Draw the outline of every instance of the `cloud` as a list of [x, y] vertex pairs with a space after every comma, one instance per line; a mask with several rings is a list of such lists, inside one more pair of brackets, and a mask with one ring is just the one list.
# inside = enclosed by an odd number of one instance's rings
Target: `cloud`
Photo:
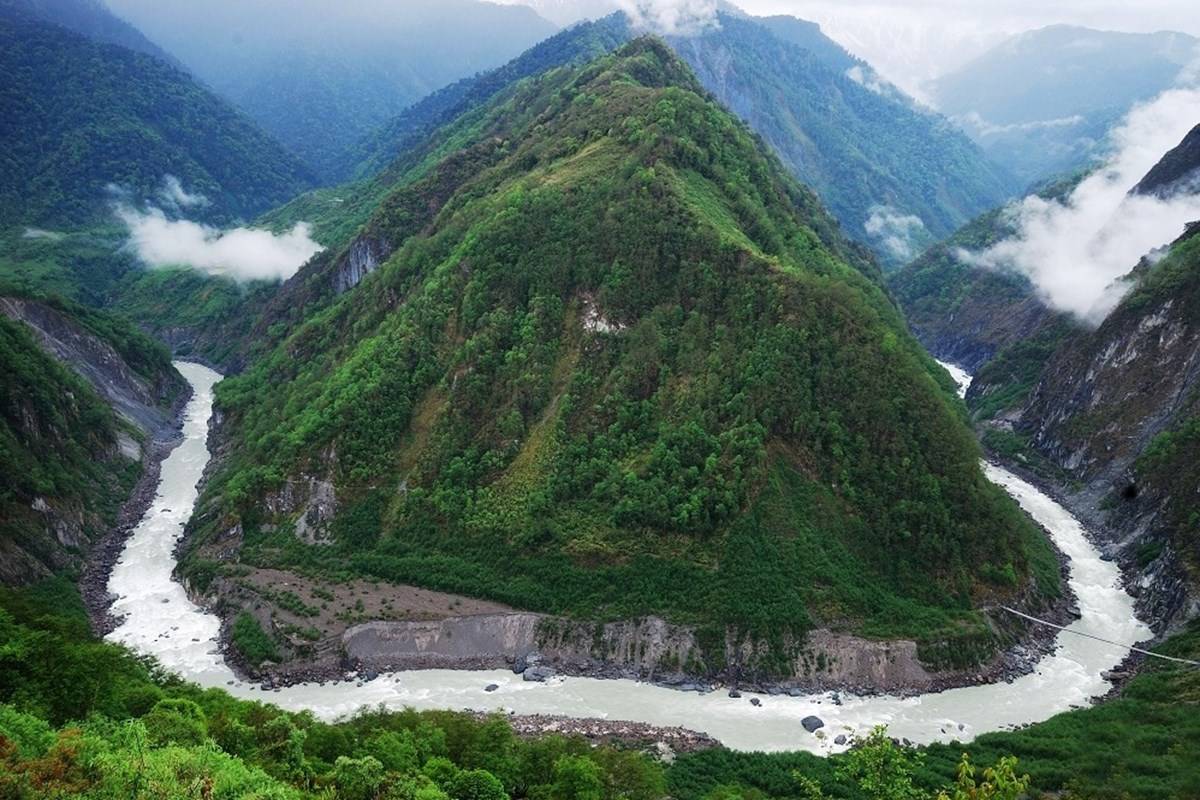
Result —
[[901, 261], [911, 260], [922, 240], [929, 237], [923, 222], [918, 216], [905, 214], [890, 206], [877, 205], [871, 208], [869, 218], [864, 224], [864, 231], [879, 243], [888, 254]]
[[887, 85], [880, 80], [873, 71], [864, 68], [860, 65], [856, 65], [846, 70], [845, 74], [849, 79], [878, 94], [887, 94]]
[[288, 233], [277, 235], [267, 230], [248, 228], [239, 228], [223, 231], [190, 221], [169, 219], [161, 209], [153, 208], [141, 211], [128, 204], [118, 204], [116, 213], [130, 231], [130, 245], [142, 261], [151, 267], [189, 266], [212, 275], [227, 276], [239, 281], [260, 280], [281, 280], [289, 278], [310, 258], [323, 248], [310, 238], [308, 224], [299, 223]]
[[977, 254], [959, 250], [960, 260], [989, 268], [1015, 270], [1028, 276], [1046, 303], [1096, 325], [1115, 307], [1129, 287], [1122, 279], [1140, 260], [1179, 237], [1187, 223], [1200, 218], [1200, 196], [1184, 194], [1165, 199], [1128, 193], [1168, 150], [1176, 146], [1200, 118], [1200, 89], [1173, 89], [1132, 110], [1110, 137], [1114, 149], [1110, 158], [1062, 201], [1030, 196], [1007, 210], [1015, 235]]
[[65, 234], [58, 232], [37, 228], [26, 227], [22, 234], [22, 238], [28, 240], [38, 240], [59, 241], [65, 238]]
[[661, 35], [682, 36], [696, 36], [719, 26], [717, 0], [616, 0], [617, 4], [630, 18], [635, 28], [647, 30]]
[[165, 175], [163, 184], [158, 193], [159, 198], [166, 204], [176, 209], [183, 209], [203, 207], [209, 205], [209, 200], [205, 195], [197, 193], [193, 194], [186, 191], [178, 177], [171, 175]]

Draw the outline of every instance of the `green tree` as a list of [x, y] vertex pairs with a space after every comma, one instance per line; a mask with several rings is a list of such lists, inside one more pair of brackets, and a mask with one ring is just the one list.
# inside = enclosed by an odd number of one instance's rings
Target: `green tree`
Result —
[[187, 746], [203, 744], [208, 735], [206, 716], [198, 704], [188, 699], [162, 699], [141, 719], [145, 726], [150, 743], [156, 746], [165, 746], [170, 745]]
[[914, 784], [914, 774], [921, 764], [921, 757], [912, 751], [898, 745], [888, 737], [886, 726], [876, 726], [866, 739], [859, 742], [848, 752], [845, 763], [837, 770], [838, 778], [854, 781], [870, 800], [923, 800], [927, 795]]
[[599, 765], [586, 757], [574, 756], [563, 756], [556, 761], [554, 767], [554, 780], [552, 792], [555, 800], [602, 800], [604, 796], [604, 784], [603, 775]]

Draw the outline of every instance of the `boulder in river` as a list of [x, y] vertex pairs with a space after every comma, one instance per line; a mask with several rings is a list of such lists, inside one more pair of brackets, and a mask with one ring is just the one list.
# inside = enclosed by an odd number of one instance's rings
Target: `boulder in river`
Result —
[[826, 724], [818, 717], [811, 715], [804, 718], [801, 723], [805, 730], [811, 733], [813, 733], [824, 726]]
[[523, 671], [522, 676], [524, 681], [535, 682], [545, 682], [547, 679], [555, 676], [556, 672], [553, 668], [545, 666], [529, 666]]
[[758, 697], [754, 697], [750, 699], [750, 703], [754, 706], [759, 707], [761, 706], [761, 701]]
[[728, 697], [736, 699], [742, 697], [741, 692], [736, 689], [730, 689], [728, 693]]
[[494, 683], [488, 684], [485, 688], [485, 692], [494, 692], [499, 689], [499, 685]]
[[845, 745], [847, 741], [847, 737], [843, 734], [838, 734], [834, 739], [834, 744], [840, 746]]

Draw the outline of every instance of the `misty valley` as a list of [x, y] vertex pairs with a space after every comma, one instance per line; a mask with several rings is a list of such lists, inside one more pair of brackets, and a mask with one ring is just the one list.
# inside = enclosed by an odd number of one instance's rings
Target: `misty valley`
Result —
[[1200, 130], [1200, 28], [1179, 0], [1152, 0], [1143, 7], [821, 3], [804, 0], [248, 0], [0, 0], [3, 155], [0, 180], [0, 798], [333, 798], [337, 800], [995, 800], [1200, 798]]

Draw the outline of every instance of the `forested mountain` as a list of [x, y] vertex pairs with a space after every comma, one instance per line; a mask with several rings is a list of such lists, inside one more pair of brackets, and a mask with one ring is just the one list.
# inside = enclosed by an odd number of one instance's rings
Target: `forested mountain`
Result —
[[1058, 24], [1016, 36], [936, 82], [931, 89], [936, 108], [959, 122], [994, 159], [1005, 164], [1027, 183], [1079, 167], [1097, 155], [1110, 128], [1134, 106], [1175, 85], [1185, 67], [1196, 58], [1197, 39], [1174, 31], [1149, 34], [1119, 33]]
[[0, 166], [0, 225], [29, 224], [53, 228], [94, 222], [110, 217], [113, 197], [154, 198], [163, 190], [165, 176], [174, 176], [205, 198], [205, 206], [194, 211], [207, 219], [226, 220], [251, 216], [290, 198], [312, 184], [304, 167], [245, 117], [176, 68], [153, 57], [110, 44], [99, 43], [8, 6], [0, 7], [0, 69], [7, 79], [0, 99], [0, 137], [6, 144]]
[[167, 351], [123, 320], [56, 298], [32, 296], [0, 282], [0, 487], [0, 584], [27, 584], [57, 573], [77, 574], [90, 547], [116, 523], [116, 515], [150, 457], [149, 451], [156, 436], [166, 435], [171, 425], [171, 406], [184, 390], [184, 383], [170, 364]]
[[134, 27], [111, 12], [103, 0], [0, 0], [0, 9], [17, 11], [78, 33], [96, 42], [116, 45], [152, 56], [176, 66], [181, 66], [176, 60]]
[[706, 88], [743, 119], [773, 147], [796, 177], [814, 189], [851, 237], [871, 243], [891, 263], [902, 263], [925, 243], [947, 235], [979, 213], [995, 206], [1018, 190], [1004, 169], [989, 162], [974, 144], [939, 115], [922, 110], [822, 35], [797, 21], [761, 23], [723, 14], [720, 27], [701, 36], [673, 40], [673, 45], [696, 72]]
[[[693, 66], [706, 89], [751, 125], [777, 152], [794, 175], [814, 189], [852, 238], [871, 244], [889, 264], [901, 263], [922, 245], [947, 234], [977, 214], [1000, 203], [1018, 189], [1003, 169], [989, 162], [972, 143], [940, 116], [918, 109], [912, 101], [820, 32], [819, 26], [789, 17], [753, 18], [722, 14], [720, 28], [697, 38], [672, 38], [672, 47]], [[364, 178], [379, 172], [397, 155], [424, 140], [430, 129], [472, 109], [521, 78], [610, 50], [633, 35], [625, 15], [615, 15], [578, 26], [551, 38], [499, 70], [454, 84], [409, 109], [362, 143], [357, 173]]]
[[229, 0], [197, 3], [186, 0], [111, 0], [111, 5], [179, 59], [202, 80], [230, 100], [296, 154], [327, 184], [346, 179], [345, 155], [363, 137], [420, 98], [459, 79], [496, 66], [555, 32], [556, 27], [525, 6], [504, 6], [478, 0], [407, 0], [403, 3], [383, 4], [354, 0], [333, 6], [319, 0], [261, 0], [251, 3]]
[[[770, 656], [753, 667], [791, 675], [784, 646], [820, 624], [879, 637], [916, 637], [931, 660], [965, 658], [964, 641], [986, 652], [993, 637], [971, 606], [981, 598], [1023, 595], [1036, 574], [1036, 596], [1057, 593], [1057, 571], [1040, 537], [978, 467], [978, 452], [944, 376], [906, 332], [873, 264], [842, 238], [834, 222], [742, 125], [711, 100], [683, 62], [657, 40], [641, 39], [581, 69], [558, 69], [519, 87], [439, 134], [440, 147], [399, 181], [358, 238], [292, 282], [338, 288], [311, 299], [304, 316], [276, 321], [265, 334], [274, 345], [244, 373], [219, 385], [223, 459], [207, 486], [183, 571], [207, 586], [234, 552], [242, 565], [320, 568], [335, 563], [351, 573], [498, 600], [528, 609], [608, 621], [657, 614], [702, 631], [710, 670], [725, 669], [724, 636], [764, 643]], [[375, 260], [375, 270], [359, 269], [365, 248]]]

